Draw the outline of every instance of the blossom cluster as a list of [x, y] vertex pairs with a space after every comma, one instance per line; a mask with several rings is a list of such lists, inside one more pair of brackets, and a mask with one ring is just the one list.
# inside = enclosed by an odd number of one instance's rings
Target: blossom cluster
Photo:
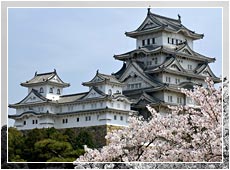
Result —
[[195, 101], [197, 107], [192, 107], [187, 105], [179, 106], [169, 106], [171, 113], [166, 114], [158, 113], [151, 106], [147, 106], [147, 109], [151, 112], [151, 116], [147, 121], [140, 117], [133, 116], [129, 118], [129, 126], [121, 129], [115, 130], [107, 134], [106, 138], [109, 144], [100, 149], [91, 149], [86, 146], [85, 149], [86, 153], [78, 158], [75, 162], [134, 162], [138, 161], [143, 162], [221, 162], [222, 158], [222, 101], [222, 89], [214, 89], [214, 84], [210, 78], [206, 78], [207, 87], [194, 86], [194, 89], [190, 90], [182, 89], [181, 90], [185, 95]]

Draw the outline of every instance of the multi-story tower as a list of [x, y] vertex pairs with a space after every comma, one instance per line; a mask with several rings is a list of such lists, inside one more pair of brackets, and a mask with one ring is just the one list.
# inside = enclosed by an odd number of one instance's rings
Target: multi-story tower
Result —
[[149, 114], [145, 107], [148, 104], [154, 107], [158, 111], [163, 112], [167, 112], [167, 105], [176, 105], [180, 104], [193, 105], [192, 101], [180, 92], [179, 88], [184, 88], [191, 89], [195, 85], [201, 85], [206, 86], [204, 79], [209, 75], [215, 83], [220, 82], [220, 78], [216, 77], [210, 68], [208, 64], [215, 61], [215, 58], [211, 58], [198, 53], [193, 50], [193, 41], [196, 40], [202, 39], [204, 35], [196, 33], [190, 30], [183, 25], [181, 21], [181, 18], [178, 14], [178, 19], [174, 19], [154, 14], [148, 8], [147, 16], [141, 25], [134, 31], [126, 32], [126, 36], [136, 39], [136, 49], [126, 53], [114, 56], [115, 59], [120, 60], [124, 62], [123, 67], [118, 72], [113, 74], [119, 79], [119, 81], [127, 85], [123, 88], [123, 94], [132, 99], [133, 103], [132, 108], [140, 112], [144, 117], [148, 117]]
[[20, 84], [28, 89], [28, 95], [18, 103], [9, 105], [9, 107], [16, 109], [16, 114], [8, 116], [15, 120], [15, 127], [20, 130], [25, 130], [37, 128], [48, 128], [53, 127], [58, 129], [82, 127], [99, 126], [107, 127], [107, 125], [116, 126], [128, 126], [128, 121], [129, 114], [135, 113], [129, 109], [131, 103], [122, 93], [122, 88], [124, 85], [117, 80], [115, 76], [98, 73], [98, 71], [91, 81], [82, 84], [89, 87], [89, 91], [81, 93], [67, 95], [63, 95], [63, 88], [70, 86], [70, 84], [63, 82], [54, 69], [54, 72], [45, 73], [39, 74], [35, 73], [34, 77], [30, 80]]

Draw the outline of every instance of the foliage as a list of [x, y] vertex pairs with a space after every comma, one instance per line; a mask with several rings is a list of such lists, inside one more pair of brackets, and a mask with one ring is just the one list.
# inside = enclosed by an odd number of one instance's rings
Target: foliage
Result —
[[81, 131], [78, 135], [75, 142], [77, 147], [83, 149], [84, 147], [84, 145], [86, 145], [90, 147], [93, 147], [94, 146], [93, 142], [92, 137], [89, 133], [85, 131]]
[[[72, 132], [74, 131], [67, 129], [64, 131], [56, 130], [55, 128], [39, 129], [34, 129], [27, 131], [18, 131], [17, 129], [10, 127], [8, 133], [9, 162], [73, 162], [76, 158], [85, 153], [85, 152], [81, 145], [84, 145], [84, 140], [88, 146], [94, 147], [91, 136], [84, 132], [83, 132], [78, 135]], [[84, 139], [81, 138], [84, 137]], [[77, 142], [80, 141], [80, 143]]]
[[92, 149], [85, 147], [86, 153], [75, 161], [77, 162], [110, 162], [114, 161], [119, 162], [128, 162], [132, 161], [151, 162], [213, 162], [222, 160], [222, 152], [221, 148], [222, 144], [221, 137], [221, 126], [222, 100], [221, 89], [216, 90], [212, 81], [208, 77], [206, 80], [207, 84], [207, 88], [195, 86], [193, 90], [190, 91], [182, 89], [183, 93], [194, 100], [200, 107], [190, 107], [186, 105], [185, 106], [169, 107], [172, 109], [172, 113], [166, 114], [157, 113], [154, 109], [147, 105], [147, 107], [151, 113], [151, 118], [147, 121], [139, 117], [130, 117], [129, 122], [129, 126], [124, 128], [121, 130], [114, 130], [105, 137], [109, 140], [109, 144], [100, 149]]

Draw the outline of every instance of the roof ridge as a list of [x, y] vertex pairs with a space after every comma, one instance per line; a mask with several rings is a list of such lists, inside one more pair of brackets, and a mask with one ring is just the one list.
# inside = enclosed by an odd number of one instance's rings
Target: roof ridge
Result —
[[54, 71], [52, 72], [50, 72], [37, 74], [34, 76], [39, 76], [51, 74], [56, 74], [56, 72]]
[[180, 23], [180, 20], [172, 18], [171, 18], [157, 14], [153, 13], [150, 11], [150, 15], [152, 15], [156, 17], [160, 17], [161, 18], [170, 20], [175, 21], [179, 23]]
[[89, 92], [82, 92], [80, 93], [68, 94], [60, 96], [61, 97], [65, 97], [78, 95], [85, 94]]

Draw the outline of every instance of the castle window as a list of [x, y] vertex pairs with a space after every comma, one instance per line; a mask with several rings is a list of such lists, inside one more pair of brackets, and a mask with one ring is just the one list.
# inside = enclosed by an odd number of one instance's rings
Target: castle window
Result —
[[38, 120], [35, 120], [35, 123], [38, 124]]
[[180, 40], [176, 39], [176, 45], [178, 45], [178, 41]]
[[108, 95], [112, 95], [112, 90], [110, 88], [108, 91]]
[[169, 38], [168, 36], [168, 44], [174, 44], [174, 39], [173, 38]]
[[68, 119], [63, 119], [63, 124], [68, 123]]
[[169, 82], [170, 84], [171, 78], [170, 77], [166, 77], [166, 82]]
[[50, 88], [49, 92], [52, 93], [53, 93], [53, 88]]
[[181, 59], [177, 60], [181, 63], [183, 63], [183, 60]]
[[155, 44], [155, 38], [152, 38], [152, 44]]
[[42, 93], [44, 93], [44, 89], [41, 87], [39, 92]]
[[117, 116], [115, 114], [114, 116], [114, 120], [117, 120]]
[[35, 124], [35, 120], [32, 120], [32, 124]]
[[182, 98], [181, 97], [177, 97], [177, 102], [178, 104], [182, 104]]
[[79, 122], [79, 116], [77, 119], [77, 122]]
[[23, 124], [26, 125], [26, 121], [24, 121]]
[[60, 89], [57, 89], [57, 94], [60, 94]]
[[175, 81], [176, 84], [179, 84], [180, 83], [180, 79], [178, 78], [176, 78]]
[[188, 64], [188, 70], [192, 70], [192, 65]]
[[172, 96], [168, 96], [168, 102], [172, 102]]
[[142, 40], [142, 46], [145, 46], [145, 40]]
[[91, 106], [92, 109], [97, 107], [97, 104], [96, 103], [92, 103]]
[[91, 120], [91, 116], [86, 116], [85, 119], [85, 121], [90, 121]]
[[120, 116], [120, 120], [123, 121], [123, 116]]
[[150, 39], [147, 39], [147, 45], [150, 45]]
[[152, 61], [147, 61], [147, 65], [152, 65]]
[[159, 63], [158, 62], [158, 58], [155, 58], [155, 64]]

